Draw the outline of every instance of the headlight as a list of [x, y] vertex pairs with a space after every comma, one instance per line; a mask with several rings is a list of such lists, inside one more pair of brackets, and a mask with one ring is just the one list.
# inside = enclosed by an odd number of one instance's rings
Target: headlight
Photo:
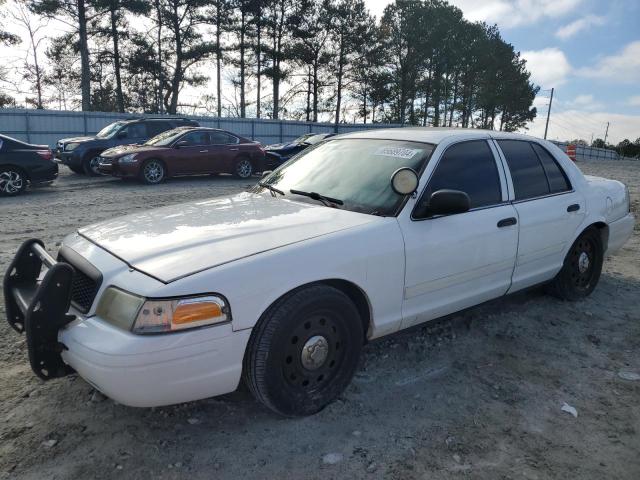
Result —
[[64, 146], [64, 150], [67, 151], [72, 151], [77, 148], [80, 144], [78, 143], [69, 143]]
[[137, 162], [136, 157], [135, 159], [136, 154], [128, 154], [121, 157], [120, 156], [119, 163], [133, 163]]
[[97, 315], [113, 325], [138, 334], [157, 333], [165, 333], [212, 325], [226, 322], [231, 319], [230, 310], [224, 299], [215, 295], [206, 295], [193, 297], [169, 299], [146, 299], [110, 286], [104, 293], [101, 298], [96, 311]]

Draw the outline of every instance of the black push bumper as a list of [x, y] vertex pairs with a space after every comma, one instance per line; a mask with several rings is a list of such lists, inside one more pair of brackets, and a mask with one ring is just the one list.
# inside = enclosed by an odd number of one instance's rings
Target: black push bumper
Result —
[[[5, 274], [3, 286], [7, 319], [12, 328], [20, 333], [25, 332], [31, 369], [40, 377], [45, 380], [64, 376], [74, 371], [63, 362], [60, 354], [65, 348], [58, 340], [58, 330], [76, 318], [67, 313], [70, 306], [74, 269], [66, 262], [56, 262], [45, 250], [41, 240], [30, 239], [22, 244]], [[47, 269], [42, 276], [43, 266]]]

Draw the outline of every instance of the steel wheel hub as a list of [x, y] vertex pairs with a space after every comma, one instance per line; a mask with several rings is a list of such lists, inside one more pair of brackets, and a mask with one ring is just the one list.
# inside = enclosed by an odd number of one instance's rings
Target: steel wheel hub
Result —
[[305, 344], [302, 349], [301, 356], [301, 362], [304, 368], [308, 370], [316, 370], [324, 364], [328, 356], [329, 350], [329, 346], [326, 338], [320, 335], [317, 335], [310, 338]]
[[19, 173], [14, 171], [9, 171], [0, 173], [0, 190], [8, 194], [12, 194], [18, 192], [22, 188], [23, 184], [23, 180]]
[[578, 259], [578, 268], [580, 273], [583, 274], [589, 269], [590, 262], [589, 255], [585, 252], [581, 252]]

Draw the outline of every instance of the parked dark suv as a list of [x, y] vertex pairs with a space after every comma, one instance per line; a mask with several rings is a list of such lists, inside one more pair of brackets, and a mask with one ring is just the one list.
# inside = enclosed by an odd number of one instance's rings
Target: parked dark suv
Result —
[[153, 137], [165, 131], [184, 126], [200, 126], [197, 122], [184, 118], [160, 117], [162, 118], [134, 118], [115, 122], [106, 126], [94, 136], [68, 138], [60, 139], [57, 143], [55, 153], [56, 160], [66, 165], [74, 172], [95, 175], [99, 174], [98, 167], [98, 157], [106, 149], [121, 145], [140, 144]]

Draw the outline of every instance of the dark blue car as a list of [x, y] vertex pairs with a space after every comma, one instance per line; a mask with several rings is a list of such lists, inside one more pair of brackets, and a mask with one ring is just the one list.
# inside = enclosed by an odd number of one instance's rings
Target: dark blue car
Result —
[[265, 147], [266, 155], [266, 167], [270, 170], [277, 168], [293, 156], [307, 148], [328, 138], [335, 135], [335, 133], [322, 133], [318, 134], [312, 133], [308, 133], [297, 138], [291, 142], [271, 145]]

